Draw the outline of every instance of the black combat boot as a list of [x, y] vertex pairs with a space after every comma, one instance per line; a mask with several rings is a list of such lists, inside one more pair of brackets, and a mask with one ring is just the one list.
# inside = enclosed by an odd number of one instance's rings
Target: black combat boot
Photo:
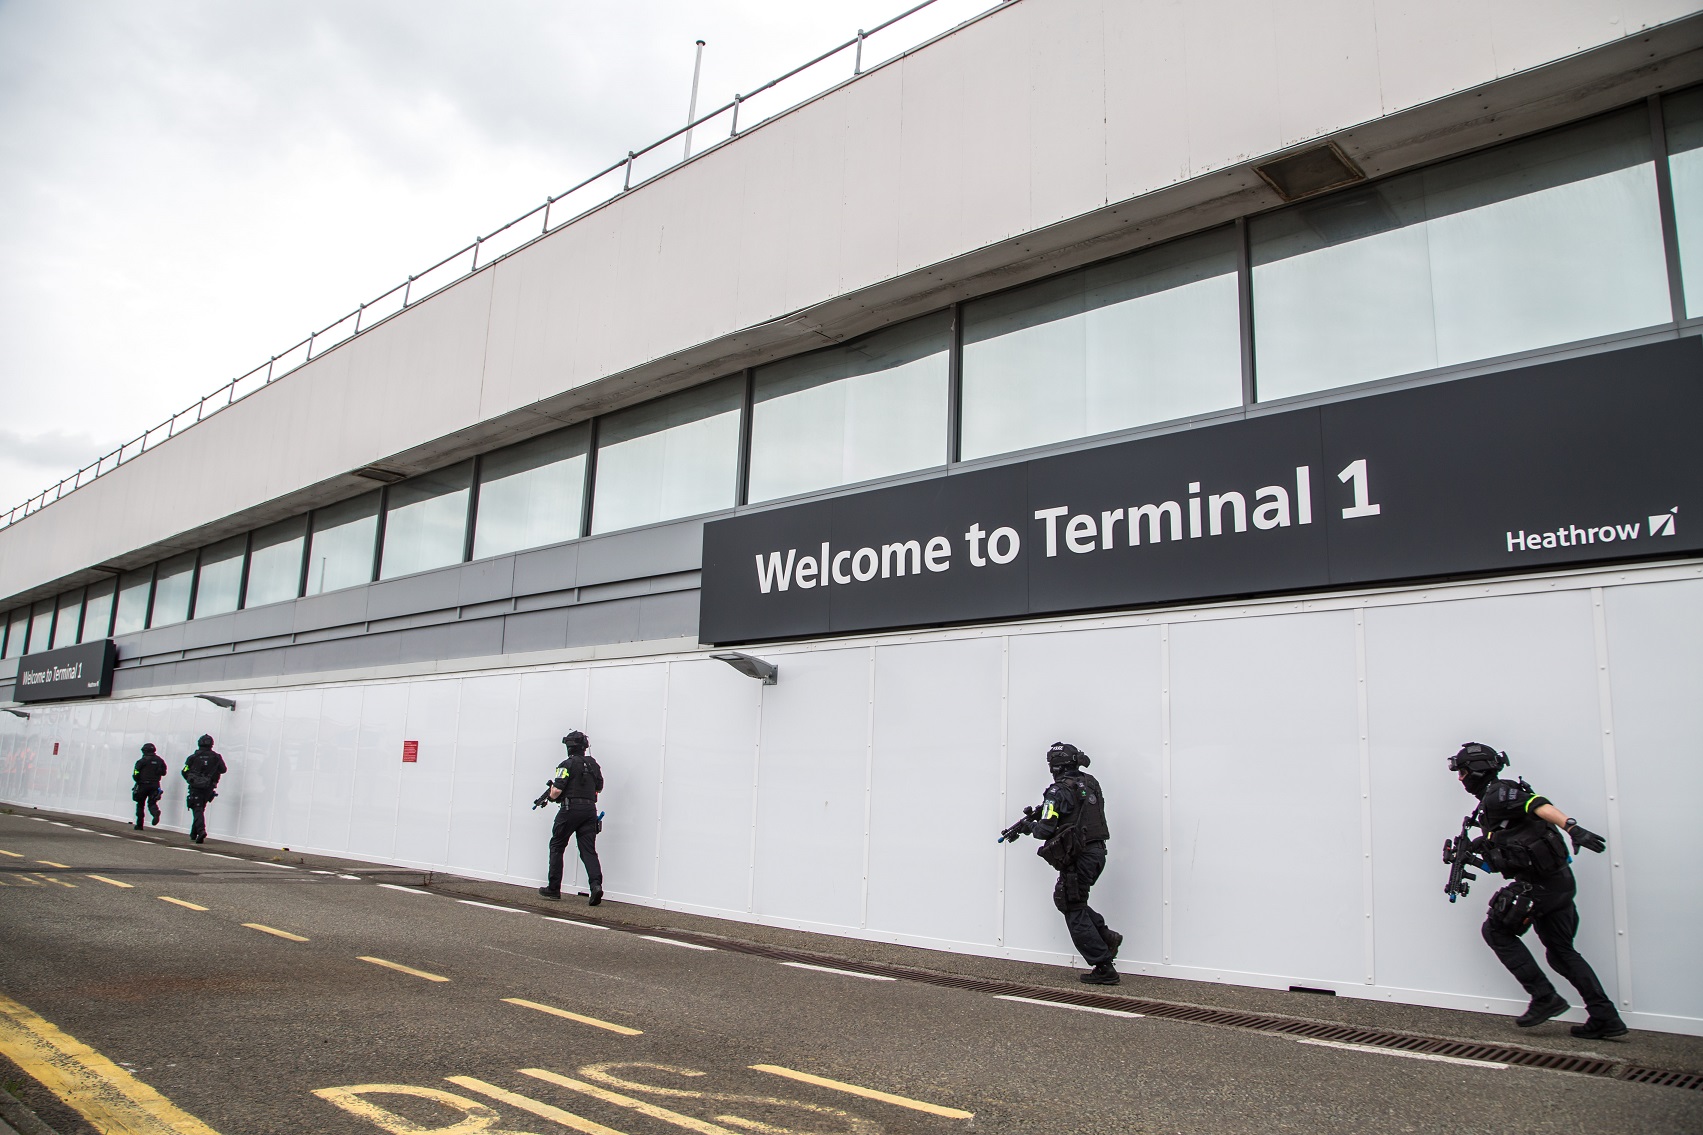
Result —
[[1121, 933], [1108, 929], [1102, 936], [1110, 952], [1110, 961], [1116, 961], [1124, 937]]
[[601, 904], [603, 897], [603, 890], [600, 884], [592, 884], [590, 890], [588, 901], [588, 906], [596, 906]]
[[1109, 961], [1096, 966], [1090, 971], [1079, 976], [1079, 981], [1086, 984], [1097, 985], [1118, 985], [1122, 978]]
[[546, 886], [538, 888], [538, 895], [549, 899], [558, 900], [562, 897], [559, 889], [553, 889]]
[[1628, 1033], [1628, 1029], [1619, 1016], [1607, 1019], [1590, 1018], [1584, 1024], [1572, 1026], [1570, 1030], [1572, 1036], [1584, 1039], [1606, 1039], [1622, 1037]]
[[1567, 1001], [1552, 989], [1548, 994], [1534, 997], [1525, 1013], [1518, 1017], [1515, 1022], [1518, 1027], [1529, 1028], [1541, 1024], [1567, 1011], [1571, 1007]]

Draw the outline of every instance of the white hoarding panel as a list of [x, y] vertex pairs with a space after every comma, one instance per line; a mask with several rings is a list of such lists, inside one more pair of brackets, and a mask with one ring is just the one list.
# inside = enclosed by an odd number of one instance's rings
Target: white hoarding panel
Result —
[[447, 863], [450, 798], [457, 760], [457, 736], [461, 679], [417, 681], [409, 684], [403, 744], [396, 758], [401, 766], [401, 781], [397, 796], [396, 857], [404, 862], [439, 865]]
[[590, 713], [583, 729], [590, 738], [590, 752], [599, 762], [605, 778], [605, 791], [598, 804], [608, 815], [598, 845], [607, 890], [623, 895], [652, 896], [656, 894], [660, 794], [670, 663], [643, 665], [624, 665], [593, 668], [590, 675]]
[[706, 660], [672, 663], [668, 695], [667, 771], [662, 784], [658, 898], [674, 903], [737, 912], [750, 910], [758, 715], [764, 686], [721, 662]]
[[515, 752], [514, 740], [519, 708], [521, 680], [518, 674], [466, 677], [461, 682], [461, 704], [453, 782], [449, 797], [449, 837], [446, 861], [452, 868], [487, 876], [502, 875], [507, 870], [509, 834], [520, 818], [513, 803]]
[[280, 763], [274, 811], [276, 838], [282, 847], [307, 846], [312, 807], [315, 798], [316, 756], [323, 713], [324, 691], [318, 688], [291, 691], [286, 695], [283, 732], [280, 747]]
[[354, 766], [349, 845], [352, 854], [390, 861], [396, 853], [397, 810], [402, 767], [401, 761], [410, 687], [405, 683], [365, 685]]
[[363, 686], [327, 687], [321, 706], [321, 718], [317, 739], [314, 774], [315, 789], [305, 846], [312, 849], [337, 852], [347, 849], [355, 790], [355, 770], [362, 712]]
[[[545, 880], [548, 844], [557, 807], [551, 806], [532, 811], [530, 804], [545, 788], [566, 752], [561, 739], [573, 730], [585, 728], [588, 671], [584, 669], [540, 671], [521, 675], [514, 737], [513, 774], [509, 789], [510, 814], [506, 869], [507, 876], [541, 885]], [[565, 863], [564, 888], [577, 883], [584, 877], [578, 872], [577, 849], [569, 849]]]

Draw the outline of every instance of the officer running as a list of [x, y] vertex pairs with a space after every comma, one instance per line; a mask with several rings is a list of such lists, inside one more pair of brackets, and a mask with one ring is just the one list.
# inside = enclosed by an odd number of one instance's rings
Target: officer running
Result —
[[1093, 968], [1078, 979], [1085, 984], [1118, 985], [1121, 979], [1113, 964], [1124, 937], [1108, 928], [1102, 916], [1088, 905], [1089, 891], [1105, 868], [1109, 835], [1102, 789], [1095, 778], [1081, 770], [1091, 762], [1088, 756], [1073, 745], [1056, 741], [1046, 755], [1054, 781], [1045, 789], [1040, 809], [1026, 809], [1027, 817], [1007, 831], [1013, 835], [1028, 833], [1043, 841], [1039, 854], [1060, 873], [1052, 895], [1056, 908], [1062, 913], [1077, 953]]
[[161, 783], [169, 771], [163, 759], [156, 755], [156, 746], [150, 742], [141, 746], [142, 757], [135, 763], [133, 774], [133, 789], [132, 796], [136, 806], [134, 830], [144, 830], [144, 808], [150, 815], [154, 826], [158, 826], [161, 816], [159, 802], [163, 794]]
[[221, 776], [228, 771], [222, 756], [212, 748], [215, 739], [204, 733], [198, 740], [198, 748], [187, 759], [180, 773], [188, 786], [186, 802], [192, 816], [190, 835], [191, 842], [204, 843], [206, 836], [204, 811], [207, 804], [217, 796], [216, 787]]
[[1623, 1037], [1628, 1030], [1589, 964], [1572, 944], [1580, 922], [1575, 903], [1576, 885], [1562, 832], [1569, 834], [1575, 853], [1584, 848], [1601, 854], [1607, 841], [1579, 825], [1523, 781], [1498, 779], [1496, 774], [1509, 764], [1507, 755], [1474, 741], [1463, 746], [1448, 762], [1467, 792], [1480, 800], [1479, 821], [1486, 834], [1473, 844], [1487, 868], [1513, 880], [1492, 897], [1482, 932], [1485, 941], [1532, 998], [1516, 1025], [1531, 1028], [1567, 1011], [1570, 1003], [1561, 997], [1520, 938], [1528, 928], [1535, 928], [1550, 967], [1578, 990], [1588, 1010], [1587, 1022], [1571, 1027], [1572, 1035], [1587, 1039]]
[[588, 751], [589, 742], [585, 733], [575, 730], [562, 739], [568, 756], [557, 768], [546, 792], [539, 800], [560, 802], [549, 845], [547, 884], [537, 892], [546, 898], [559, 899], [564, 868], [564, 853], [570, 838], [577, 838], [579, 855], [585, 867], [589, 891], [589, 906], [600, 905], [603, 896], [601, 868], [595, 845], [596, 837], [601, 828], [596, 802], [604, 783], [599, 765]]

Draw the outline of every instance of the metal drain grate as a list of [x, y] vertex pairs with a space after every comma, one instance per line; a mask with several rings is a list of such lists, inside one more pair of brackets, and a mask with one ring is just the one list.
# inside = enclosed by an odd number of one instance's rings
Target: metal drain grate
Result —
[[[1016, 996], [1062, 1004], [1130, 1012], [1168, 1020], [1354, 1044], [1587, 1075], [1693, 1090], [1703, 1090], [1703, 1074], [1657, 1069], [1588, 1056], [1469, 1041], [1261, 1013], [1229, 1010], [1091, 991], [1028, 985], [843, 957], [696, 932], [598, 921], [599, 926], [635, 934], [652, 934], [779, 961], [793, 961], [938, 986], [1001, 995]], [[435, 884], [432, 890], [456, 896], [463, 893]], [[554, 913], [531, 906], [536, 913]]]

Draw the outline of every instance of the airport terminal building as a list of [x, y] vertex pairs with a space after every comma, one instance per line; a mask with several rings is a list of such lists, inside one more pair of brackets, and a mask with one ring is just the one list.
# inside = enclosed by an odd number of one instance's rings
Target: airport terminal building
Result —
[[[1108, 795], [1112, 853], [1094, 902], [1125, 936], [1123, 971], [1512, 1013], [1527, 999], [1478, 938], [1489, 881], [1451, 907], [1438, 848], [1470, 806], [1444, 760], [1468, 739], [1509, 751], [1514, 771], [1609, 840], [1609, 854], [1579, 858], [1581, 946], [1633, 1027], [1702, 1034], [1703, 551], [1703, 8], [1689, 0], [1393, 5], [1364, 0], [1014, 0], [645, 180], [404, 307], [0, 528], [0, 593], [10, 713], [0, 714], [0, 802], [122, 818], [140, 743], [180, 760], [209, 731], [232, 768], [208, 817], [214, 836], [531, 884], [542, 882], [549, 813], [529, 811], [571, 728], [585, 729], [608, 780], [602, 851], [611, 898], [741, 920], [961, 952], [1076, 964], [1035, 847], [994, 838], [1046, 784], [1045, 748], [1060, 739], [1086, 750]], [[775, 666], [769, 683], [716, 656], [733, 650]], [[187, 825], [181, 793], [169, 794], [166, 827]]]

